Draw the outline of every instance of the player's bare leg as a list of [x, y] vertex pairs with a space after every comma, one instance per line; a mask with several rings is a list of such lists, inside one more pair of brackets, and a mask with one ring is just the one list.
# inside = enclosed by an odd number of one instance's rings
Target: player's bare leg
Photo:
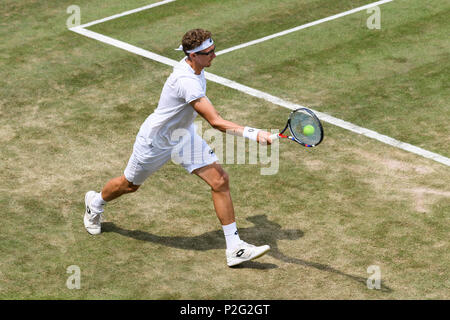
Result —
[[141, 186], [135, 185], [127, 180], [123, 174], [122, 176], [114, 178], [108, 181], [105, 185], [102, 190], [101, 195], [104, 201], [108, 202], [113, 200], [119, 197], [124, 194], [134, 192]]
[[101, 227], [103, 207], [106, 203], [119, 197], [124, 194], [134, 192], [139, 188], [139, 185], [135, 185], [127, 180], [123, 174], [122, 176], [111, 179], [105, 185], [100, 193], [92, 191], [87, 192], [85, 196], [85, 207], [84, 224], [87, 231], [93, 235], [101, 234]]
[[194, 173], [201, 178], [211, 187], [212, 197], [216, 213], [217, 216], [222, 225], [228, 225], [235, 222], [235, 215], [229, 187], [229, 178], [227, 173], [223, 169], [220, 164], [214, 163], [196, 170], [192, 173]]
[[196, 170], [193, 172], [211, 186], [212, 197], [217, 216], [222, 225], [226, 241], [227, 247], [226, 254], [228, 267], [234, 266], [246, 261], [255, 259], [265, 254], [270, 248], [268, 245], [260, 246], [259, 247], [252, 245], [240, 240], [236, 226], [234, 210], [229, 187], [229, 176], [217, 162], [212, 164]]

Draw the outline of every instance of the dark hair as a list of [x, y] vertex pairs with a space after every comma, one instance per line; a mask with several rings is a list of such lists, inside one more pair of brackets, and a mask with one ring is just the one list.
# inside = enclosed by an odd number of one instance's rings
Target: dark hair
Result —
[[182, 39], [182, 44], [184, 53], [188, 56], [190, 55], [185, 51], [190, 50], [191, 50], [199, 46], [207, 39], [211, 37], [211, 32], [203, 29], [192, 29], [185, 33], [185, 34]]

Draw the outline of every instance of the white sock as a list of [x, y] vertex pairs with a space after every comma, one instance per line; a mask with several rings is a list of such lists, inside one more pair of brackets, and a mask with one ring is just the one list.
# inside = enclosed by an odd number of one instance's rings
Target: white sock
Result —
[[101, 193], [96, 193], [96, 194], [91, 203], [91, 208], [95, 210], [95, 211], [102, 212], [104, 211], [103, 207], [107, 202], [102, 199]]
[[226, 243], [227, 249], [230, 250], [234, 248], [239, 244], [241, 243], [240, 237], [239, 237], [236, 225], [236, 222], [230, 223], [232, 224], [222, 226], [224, 232]]

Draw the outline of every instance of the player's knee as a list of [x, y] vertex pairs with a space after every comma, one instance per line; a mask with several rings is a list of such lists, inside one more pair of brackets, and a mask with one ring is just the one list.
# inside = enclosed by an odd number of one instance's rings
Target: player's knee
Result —
[[137, 191], [138, 190], [140, 186], [134, 184], [130, 182], [129, 182], [127, 187], [128, 191], [128, 192], [132, 193]]
[[229, 177], [227, 173], [225, 172], [221, 172], [221, 173], [213, 182], [211, 186], [211, 187], [213, 190], [214, 191], [220, 192], [221, 191], [228, 191], [229, 189]]
[[126, 192], [127, 193], [131, 193], [135, 192], [139, 189], [140, 185], [134, 185], [132, 182], [128, 181], [123, 175], [120, 188]]
[[138, 190], [140, 186], [139, 185], [135, 185], [131, 183], [128, 186], [128, 192], [132, 193], [137, 191]]

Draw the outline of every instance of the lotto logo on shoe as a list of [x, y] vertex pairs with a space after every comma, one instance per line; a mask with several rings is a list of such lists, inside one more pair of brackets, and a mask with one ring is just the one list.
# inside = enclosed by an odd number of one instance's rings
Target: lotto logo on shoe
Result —
[[245, 250], [244, 249], [240, 249], [236, 254], [237, 257], [240, 257], [244, 254]]

